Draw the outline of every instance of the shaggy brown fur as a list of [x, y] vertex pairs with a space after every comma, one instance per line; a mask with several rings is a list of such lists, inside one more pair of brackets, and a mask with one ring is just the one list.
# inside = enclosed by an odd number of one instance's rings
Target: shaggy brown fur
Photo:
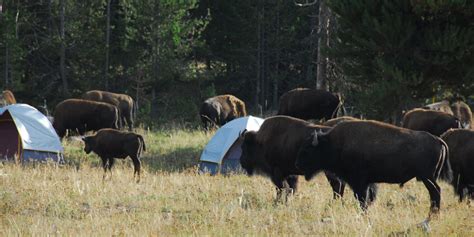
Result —
[[454, 188], [455, 192], [459, 197], [461, 203], [466, 195], [466, 189], [470, 199], [474, 200], [474, 131], [463, 129], [450, 129], [440, 137], [449, 145], [449, 158], [453, 172], [453, 179], [451, 183]]
[[450, 114], [444, 112], [432, 110], [420, 109], [414, 109], [407, 112], [404, 116], [402, 122], [402, 127], [407, 128], [414, 130], [421, 131], [425, 131], [437, 136], [439, 136], [451, 128], [460, 128], [460, 121], [454, 116]]
[[444, 141], [426, 132], [409, 130], [384, 123], [375, 121], [348, 121], [339, 124], [327, 133], [316, 133], [306, 140], [300, 151], [295, 165], [304, 171], [305, 177], [308, 181], [321, 170], [330, 171], [349, 184], [353, 190], [363, 209], [367, 208], [367, 197], [369, 185], [375, 183], [397, 183], [402, 184], [415, 177], [423, 182], [429, 192], [431, 200], [431, 212], [437, 212], [440, 207], [440, 188], [436, 182], [443, 168], [449, 171], [449, 160], [447, 159], [448, 147]]
[[285, 115], [306, 120], [313, 119], [317, 120], [322, 119], [328, 120], [336, 116], [340, 103], [339, 97], [329, 92], [322, 90], [303, 88], [298, 88], [287, 92], [280, 97], [280, 103], [278, 115]]
[[[242, 154], [240, 160], [242, 168], [251, 176], [256, 171], [269, 176], [277, 189], [277, 200], [281, 199], [282, 191], [289, 190], [296, 191], [298, 179], [298, 175], [304, 174], [295, 167], [295, 160], [300, 146], [305, 139], [315, 130], [321, 130], [326, 131], [330, 129], [329, 127], [312, 124], [303, 120], [286, 116], [275, 116], [266, 119], [260, 128], [258, 132], [252, 131], [248, 131], [241, 135], [240, 139], [243, 139], [242, 150]], [[333, 176], [327, 176], [335, 193], [342, 197], [342, 193], [340, 189], [341, 185], [338, 179]]]
[[450, 106], [449, 101], [445, 100], [443, 100], [443, 101], [430, 104], [424, 106], [423, 109], [427, 109], [432, 110], [444, 112], [449, 114], [453, 114], [453, 112]]
[[203, 103], [200, 110], [200, 116], [204, 126], [206, 130], [213, 125], [217, 126], [221, 126], [232, 120], [236, 118], [247, 116], [247, 113], [245, 104], [243, 101], [232, 95], [220, 95], [208, 99], [205, 101]]
[[126, 122], [130, 131], [133, 129], [134, 119], [134, 114], [136, 109], [133, 98], [128, 95], [115, 93], [104, 91], [97, 90], [93, 90], [85, 93], [82, 98], [86, 100], [90, 100], [100, 102], [108, 103], [117, 107], [119, 111], [119, 125], [121, 129]]
[[472, 124], [472, 113], [470, 107], [465, 103], [461, 101], [456, 101], [458, 102], [453, 103], [451, 107], [454, 115], [456, 117], [460, 120], [461, 123], [463, 128], [465, 128], [470, 129]]
[[85, 144], [84, 151], [88, 154], [92, 152], [96, 153], [101, 158], [103, 166], [104, 172], [103, 178], [105, 179], [107, 168], [110, 172], [114, 162], [114, 158], [124, 159], [129, 156], [132, 159], [134, 167], [134, 177], [137, 176], [137, 184], [140, 180], [140, 158], [142, 154], [146, 149], [145, 143], [143, 137], [138, 134], [130, 132], [126, 132], [113, 129], [101, 129], [93, 136], [84, 137], [83, 140]]
[[13, 94], [10, 90], [4, 90], [2, 93], [2, 97], [3, 99], [1, 100], [3, 105], [8, 105], [15, 104], [17, 103], [15, 98]]
[[105, 103], [85, 100], [77, 99], [67, 99], [58, 104], [55, 109], [53, 125], [59, 137], [63, 138], [66, 134], [66, 130], [78, 130], [79, 134], [83, 136], [86, 131], [96, 131], [102, 128], [118, 128], [118, 110], [115, 106]]
[[323, 125], [327, 126], [332, 127], [342, 122], [349, 121], [355, 121], [360, 120], [360, 119], [348, 116], [341, 116], [343, 117], [339, 117], [332, 119], [331, 119], [323, 123]]

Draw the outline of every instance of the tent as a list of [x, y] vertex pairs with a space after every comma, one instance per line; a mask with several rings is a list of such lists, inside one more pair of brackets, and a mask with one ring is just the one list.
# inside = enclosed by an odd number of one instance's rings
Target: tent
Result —
[[200, 172], [209, 173], [213, 175], [218, 173], [225, 174], [233, 172], [238, 172], [241, 170], [240, 161], [240, 157], [242, 152], [241, 147], [241, 142], [238, 138], [240, 133], [246, 129], [250, 131], [257, 131], [265, 120], [257, 117], [249, 116], [235, 119], [218, 129], [215, 134], [204, 148], [200, 160], [200, 167], [199, 165]]
[[16, 159], [17, 162], [30, 161], [44, 161], [48, 159], [58, 162], [62, 161], [63, 157], [63, 149], [61, 142], [49, 120], [45, 116], [32, 106], [25, 104], [14, 104], [0, 108], [0, 160]]

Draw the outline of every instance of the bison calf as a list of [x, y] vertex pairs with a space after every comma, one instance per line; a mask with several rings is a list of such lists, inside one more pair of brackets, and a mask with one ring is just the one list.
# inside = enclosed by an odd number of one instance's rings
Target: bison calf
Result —
[[114, 158], [119, 158], [123, 159], [128, 156], [132, 159], [134, 167], [134, 176], [138, 175], [137, 184], [140, 180], [140, 157], [146, 149], [144, 140], [141, 135], [131, 132], [126, 132], [113, 129], [101, 129], [93, 136], [88, 136], [83, 138], [85, 145], [84, 151], [88, 154], [92, 151], [98, 155], [102, 159], [102, 163], [104, 171], [104, 175], [103, 178], [105, 179], [107, 168], [110, 172], [114, 162]]
[[470, 198], [474, 200], [474, 131], [462, 129], [450, 129], [440, 137], [448, 144], [449, 150], [449, 158], [453, 173], [453, 179], [451, 183], [459, 197], [461, 203], [466, 195], [466, 189]]
[[327, 133], [316, 132], [305, 141], [301, 148], [295, 165], [304, 172], [305, 177], [308, 181], [321, 170], [333, 172], [340, 178], [348, 183], [353, 190], [356, 198], [360, 201], [361, 206], [364, 210], [368, 207], [366, 201], [370, 184], [377, 183], [397, 183], [402, 184], [415, 177], [423, 182], [429, 192], [431, 201], [431, 213], [439, 211], [440, 205], [440, 188], [436, 182], [444, 165], [449, 172], [450, 168], [447, 157], [448, 147], [444, 141], [426, 132], [410, 130], [375, 121], [348, 121], [339, 124]]

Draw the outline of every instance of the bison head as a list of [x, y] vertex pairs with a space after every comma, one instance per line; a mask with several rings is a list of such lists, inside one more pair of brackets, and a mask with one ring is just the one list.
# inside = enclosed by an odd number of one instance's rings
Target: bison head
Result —
[[242, 167], [247, 173], [249, 175], [253, 175], [254, 172], [257, 167], [256, 166], [256, 160], [258, 157], [258, 146], [256, 138], [256, 132], [252, 131], [243, 131], [245, 132], [241, 133], [239, 139], [240, 139], [244, 140], [241, 146], [242, 150], [242, 153], [240, 159], [240, 163]]
[[315, 130], [303, 143], [299, 149], [296, 161], [295, 166], [304, 173], [306, 180], [309, 180], [322, 170], [323, 166], [323, 162], [322, 147], [321, 143], [326, 139], [321, 131], [319, 133]]
[[83, 140], [85, 144], [84, 151], [85, 151], [87, 155], [88, 154], [92, 151], [94, 150], [95, 146], [95, 141], [93, 136], [89, 136], [87, 137], [83, 137], [82, 140]]

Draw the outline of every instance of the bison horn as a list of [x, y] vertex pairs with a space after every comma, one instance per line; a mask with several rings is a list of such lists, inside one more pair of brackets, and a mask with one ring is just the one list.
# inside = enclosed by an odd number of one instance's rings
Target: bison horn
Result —
[[318, 133], [315, 129], [313, 133], [312, 132], [312, 136], [313, 140], [312, 138], [312, 143], [310, 143], [314, 146], [317, 146], [318, 144]]

